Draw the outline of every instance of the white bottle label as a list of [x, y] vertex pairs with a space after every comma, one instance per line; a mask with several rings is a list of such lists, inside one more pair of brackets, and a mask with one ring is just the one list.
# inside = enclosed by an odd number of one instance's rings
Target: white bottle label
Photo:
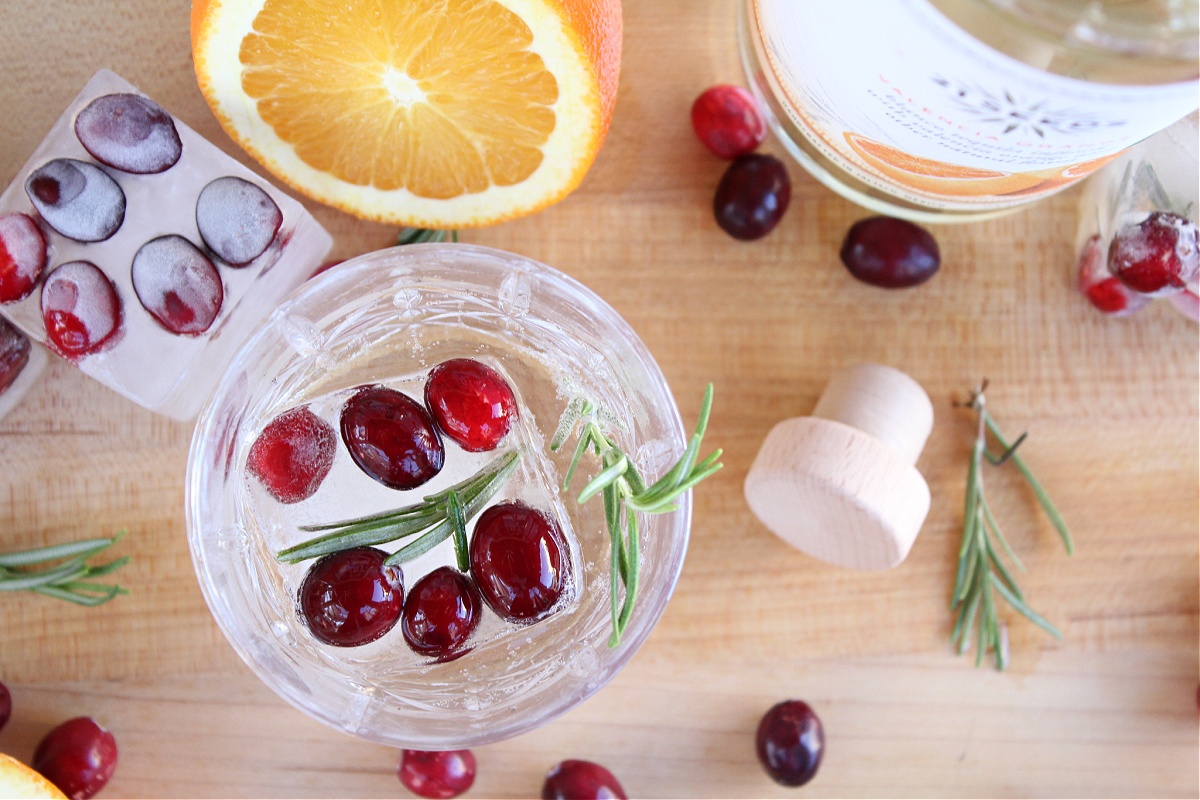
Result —
[[949, 209], [984, 209], [1020, 204], [1060, 189], [1096, 170], [1125, 148], [1170, 125], [1197, 108], [1198, 82], [1150, 86], [1123, 86], [1093, 83], [1047, 73], [993, 50], [962, 31], [924, 0], [753, 0], [750, 19], [764, 45], [769, 79], [785, 112], [815, 148], [860, 181], [918, 205]]

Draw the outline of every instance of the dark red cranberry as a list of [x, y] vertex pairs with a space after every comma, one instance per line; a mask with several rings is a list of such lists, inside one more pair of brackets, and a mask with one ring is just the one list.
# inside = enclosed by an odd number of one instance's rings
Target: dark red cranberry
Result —
[[556, 765], [547, 773], [542, 790], [542, 800], [625, 800], [626, 795], [621, 785], [614, 775], [606, 768], [593, 762], [582, 760], [565, 760]]
[[234, 176], [226, 176], [210, 182], [200, 193], [196, 207], [196, 221], [201, 236], [207, 246], [220, 258], [231, 266], [244, 266], [265, 252], [275, 239], [283, 221], [282, 213], [270, 196], [260, 187], [250, 182]]
[[309, 629], [317, 639], [327, 644], [344, 647], [359, 646], [377, 640], [391, 629], [400, 617], [403, 604], [403, 576], [401, 567], [384, 565], [387, 554], [374, 548], [360, 547], [337, 552], [323, 557], [311, 566], [298, 592], [300, 610]]
[[29, 339], [4, 318], [0, 316], [0, 395], [11, 386], [28, 363], [32, 349]]
[[766, 125], [757, 101], [751, 93], [741, 87], [730, 85], [718, 85], [709, 88], [696, 99], [691, 109], [691, 121], [697, 136], [712, 153], [720, 158], [731, 159], [754, 151], [766, 137]]
[[857, 221], [848, 231], [840, 252], [841, 260], [855, 278], [865, 283], [884, 288], [905, 288], [920, 284], [930, 279], [940, 268], [940, 252], [936, 241], [928, 231], [910, 222], [890, 217], [878, 216]]
[[790, 202], [791, 184], [784, 165], [775, 157], [764, 154], [749, 154], [738, 157], [730, 164], [717, 187], [714, 199], [714, 216], [719, 226], [732, 237], [741, 240], [753, 240], [765, 236], [778, 224]]
[[113, 339], [119, 328], [121, 316], [121, 303], [113, 284], [99, 268], [87, 261], [72, 261], [57, 267], [46, 278], [41, 289], [41, 309], [49, 343], [61, 354], [69, 358], [75, 358], [98, 351]]
[[1105, 254], [1098, 235], [1093, 235], [1084, 245], [1079, 256], [1078, 269], [1078, 287], [1093, 306], [1102, 312], [1117, 317], [1129, 316], [1149, 303], [1149, 298], [1130, 289], [1109, 273], [1107, 269]]
[[81, 242], [97, 242], [110, 238], [123, 224], [126, 206], [126, 197], [119, 185], [102, 169], [93, 164], [68, 158], [59, 158], [46, 163], [31, 173], [25, 184], [27, 195], [45, 222], [62, 236]]
[[527, 622], [536, 620], [550, 613], [566, 587], [569, 558], [567, 543], [558, 525], [541, 512], [519, 502], [505, 502], [490, 507], [478, 518], [470, 545], [470, 567], [484, 599], [497, 615], [510, 622]]
[[117, 747], [114, 736], [89, 717], [79, 717], [68, 720], [49, 732], [38, 744], [30, 766], [74, 800], [85, 800], [94, 796], [108, 783], [116, 768], [118, 756]]
[[306, 405], [285, 412], [270, 422], [259, 435], [250, 448], [247, 464], [248, 469], [275, 499], [286, 504], [299, 502], [313, 496], [329, 472], [336, 452], [336, 436], [331, 426], [312, 413]]
[[450, 567], [440, 567], [427, 574], [409, 589], [403, 610], [401, 628], [405, 640], [414, 651], [441, 661], [447, 661], [465, 654], [464, 645], [478, 625], [482, 614], [482, 599], [478, 589], [470, 577]]
[[418, 796], [438, 800], [456, 797], [469, 789], [474, 782], [476, 770], [475, 758], [470, 750], [434, 751], [403, 750], [398, 770], [400, 780], [405, 787]]
[[128, 93], [117, 93], [98, 97], [89, 103], [76, 117], [74, 128], [77, 137], [89, 154], [107, 166], [127, 172], [139, 174], [161, 173], [175, 164], [181, 156], [182, 146], [172, 117], [156, 103], [140, 95]]
[[517, 413], [516, 401], [511, 387], [495, 369], [473, 359], [461, 358], [445, 361], [432, 369], [425, 387], [425, 403], [443, 433], [467, 451], [477, 452], [493, 450], [508, 432]]
[[824, 746], [823, 726], [815, 713], [806, 703], [795, 699], [776, 704], [763, 717], [756, 732], [756, 747], [759, 760], [770, 777], [782, 785], [794, 787], [804, 785], [814, 777], [820, 765]]
[[7, 303], [22, 299], [30, 294], [44, 270], [47, 260], [47, 243], [41, 231], [32, 218], [22, 213], [16, 212], [0, 216], [0, 303]]
[[341, 435], [353, 460], [367, 474], [390, 488], [405, 490], [419, 487], [437, 475], [444, 463], [444, 446], [432, 420], [421, 404], [401, 393], [382, 386], [367, 386], [359, 389], [346, 403], [341, 414]]
[[2, 729], [8, 721], [11, 716], [12, 706], [11, 694], [4, 684], [0, 682], [0, 729]]
[[208, 330], [215, 320], [223, 304], [224, 290], [219, 273], [208, 257], [183, 236], [168, 235], [153, 239], [139, 248], [132, 261], [131, 276], [134, 290], [143, 307], [168, 331], [181, 335], [198, 335]]
[[1108, 270], [1133, 291], [1151, 295], [1163, 295], [1179, 292], [1195, 279], [1200, 269], [1200, 252], [1198, 248], [1196, 224], [1181, 215], [1156, 210], [1139, 223], [1124, 225], [1115, 234], [1108, 249]]

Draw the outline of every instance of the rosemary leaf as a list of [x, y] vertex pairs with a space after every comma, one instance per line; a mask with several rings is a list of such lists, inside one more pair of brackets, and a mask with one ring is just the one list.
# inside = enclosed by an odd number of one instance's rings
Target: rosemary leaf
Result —
[[454, 536], [454, 543], [458, 568], [460, 572], [467, 572], [470, 568], [469, 551], [466, 530], [466, 520], [462, 502], [457, 492], [452, 491], [447, 495], [449, 518], [452, 525]]
[[[1014, 452], [1011, 456], [1011, 460], [1034, 492], [1037, 499], [1061, 538], [1068, 555], [1073, 554], [1074, 550], [1073, 540], [1063, 518], [1040, 483], [1034, 476], [1021, 457]], [[983, 418], [986, 425], [1001, 447], [1008, 451], [1009, 446], [1005, 437], [991, 416], [985, 412]]]
[[1032, 609], [1021, 599], [1016, 596], [996, 578], [992, 576], [991, 583], [1006, 601], [1010, 603], [1017, 611], [1051, 635], [1060, 640], [1063, 638], [1062, 633], [1050, 622]]

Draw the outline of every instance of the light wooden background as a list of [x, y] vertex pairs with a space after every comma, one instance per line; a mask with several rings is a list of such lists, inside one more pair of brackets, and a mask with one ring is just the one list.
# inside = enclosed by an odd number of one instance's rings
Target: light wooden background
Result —
[[[842, 232], [864, 214], [793, 168], [793, 204], [779, 230], [758, 243], [736, 243], [715, 228], [711, 196], [723, 168], [693, 137], [687, 116], [692, 99], [711, 83], [738, 81], [733, 0], [628, 0], [620, 97], [608, 142], [580, 191], [540, 215], [464, 237], [535, 257], [577, 276], [621, 311], [659, 359], [687, 419], [693, 419], [705, 381], [718, 385], [709, 441], [726, 448], [726, 469], [699, 491], [691, 550], [675, 598], [652, 638], [624, 672], [589, 702], [538, 732], [478, 750], [479, 773], [472, 797], [535, 796], [546, 768], [566, 757], [592, 758], [612, 768], [632, 795], [667, 797], [878, 796], [1198, 796], [1198, 329], [1162, 304], [1126, 321], [1100, 318], [1071, 288], [1075, 192], [996, 222], [935, 229], [945, 257], [941, 274], [919, 289], [892, 293], [855, 283], [836, 260]], [[0, 734], [0, 749], [27, 760], [42, 733], [69, 716], [91, 714], [115, 731], [122, 759], [105, 796], [402, 796], [393, 751], [325, 729], [285, 704], [253, 678], [218, 632], [197, 590], [186, 544], [182, 502], [189, 426], [158, 419], [57, 361], [19, 409], [0, 422], [0, 550], [130, 530], [120, 549], [135, 559], [119, 576], [133, 594], [91, 611], [35, 596], [0, 596], [0, 678], [13, 689], [15, 716]], [[824, 565], [786, 547], [758, 525], [742, 501], [741, 483], [763, 437], [776, 420], [809, 412], [827, 378], [839, 366], [869, 360], [897, 365], [922, 382], [936, 403], [936, 426], [919, 466], [932, 484], [933, 511], [907, 562], [887, 574], [854, 573]], [[8, 181], [62, 108], [97, 67], [114, 68], [225, 149], [233, 151], [195, 88], [188, 52], [186, 2], [51, 0], [5, 5], [0, 41], [0, 179]], [[992, 379], [991, 406], [1009, 432], [1030, 431], [1024, 452], [1073, 526], [1079, 551], [1069, 560], [1019, 479], [991, 473], [996, 510], [1027, 565], [1026, 594], [1067, 636], [1058, 644], [1010, 614], [1013, 666], [1002, 675], [950, 653], [948, 606], [972, 422], [951, 404], [984, 375]], [[815, 706], [826, 725], [827, 754], [817, 779], [801, 790], [784, 790], [767, 780], [753, 757], [753, 730], [767, 707], [793, 696]], [[394, 231], [316, 207], [343, 258], [390, 243]]]

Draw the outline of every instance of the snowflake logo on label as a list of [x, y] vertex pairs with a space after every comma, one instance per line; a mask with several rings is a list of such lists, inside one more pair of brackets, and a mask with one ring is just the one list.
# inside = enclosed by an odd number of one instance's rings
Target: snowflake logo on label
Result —
[[1044, 99], [1030, 101], [1019, 97], [1007, 90], [995, 93], [976, 85], [972, 86], [960, 81], [953, 81], [935, 74], [931, 79], [948, 92], [952, 101], [959, 109], [975, 116], [979, 124], [997, 127], [1000, 135], [1015, 133], [1045, 138], [1048, 132], [1067, 136], [1125, 125], [1125, 120], [1102, 119], [1092, 112], [1066, 108], [1055, 109], [1046, 107], [1048, 101]]

